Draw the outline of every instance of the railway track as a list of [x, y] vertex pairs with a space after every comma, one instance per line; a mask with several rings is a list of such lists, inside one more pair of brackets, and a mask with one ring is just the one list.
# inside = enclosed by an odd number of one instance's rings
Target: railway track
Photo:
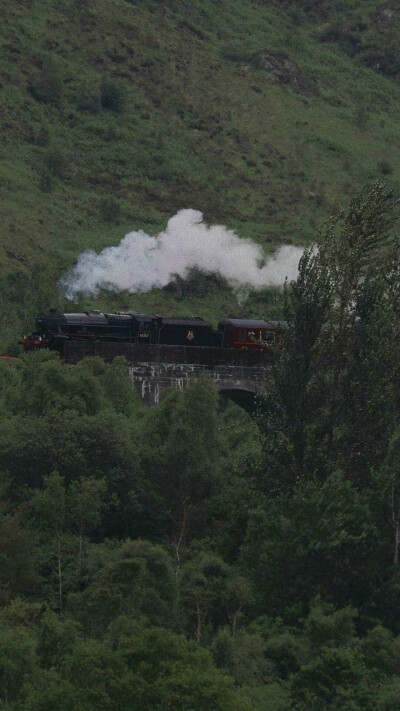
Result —
[[18, 357], [0, 354], [0, 360], [5, 362], [12, 363], [18, 362], [19, 358]]

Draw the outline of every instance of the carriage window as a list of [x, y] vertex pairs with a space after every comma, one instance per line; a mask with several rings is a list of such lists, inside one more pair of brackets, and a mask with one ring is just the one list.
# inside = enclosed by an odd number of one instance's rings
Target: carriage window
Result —
[[237, 339], [241, 342], [243, 342], [247, 340], [247, 334], [245, 330], [243, 329], [239, 329], [239, 339]]
[[263, 337], [264, 344], [265, 343], [274, 343], [276, 339], [276, 335], [275, 332], [264, 332]]

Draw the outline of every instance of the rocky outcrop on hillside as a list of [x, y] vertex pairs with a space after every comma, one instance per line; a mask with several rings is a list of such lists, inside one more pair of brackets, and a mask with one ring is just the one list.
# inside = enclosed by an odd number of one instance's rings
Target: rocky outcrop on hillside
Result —
[[378, 8], [373, 19], [374, 19], [376, 23], [384, 27], [388, 27], [391, 23], [394, 15], [394, 10], [389, 7]]
[[278, 81], [289, 86], [294, 92], [310, 96], [318, 93], [318, 88], [316, 82], [298, 67], [297, 64], [284, 53], [268, 50], [264, 50], [253, 55], [252, 62], [253, 66], [258, 69], [262, 69], [276, 77]]

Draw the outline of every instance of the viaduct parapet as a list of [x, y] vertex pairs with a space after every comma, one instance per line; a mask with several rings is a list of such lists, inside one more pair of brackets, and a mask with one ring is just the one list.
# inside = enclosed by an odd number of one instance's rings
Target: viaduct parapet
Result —
[[233, 400], [246, 409], [252, 409], [255, 395], [262, 395], [266, 393], [266, 383], [270, 376], [272, 364], [272, 352], [265, 350], [251, 350], [223, 349], [193, 346], [148, 345], [128, 343], [108, 342], [66, 341], [64, 348], [64, 360], [72, 365], [89, 356], [98, 356], [109, 362], [120, 355], [126, 359], [129, 374], [144, 404], [152, 406], [160, 402], [166, 389], [170, 387], [182, 389], [188, 386], [191, 380], [205, 373], [211, 378], [219, 392]]

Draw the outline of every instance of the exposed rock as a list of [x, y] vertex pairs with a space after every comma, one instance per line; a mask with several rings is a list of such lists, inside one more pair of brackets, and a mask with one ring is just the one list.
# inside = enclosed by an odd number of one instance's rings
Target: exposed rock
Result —
[[390, 25], [392, 19], [394, 14], [394, 11], [390, 8], [381, 8], [376, 12], [375, 17], [375, 21], [379, 24], [386, 27]]
[[318, 93], [318, 88], [316, 82], [299, 69], [296, 63], [285, 54], [281, 52], [276, 52], [269, 50], [265, 50], [253, 56], [252, 61], [253, 65], [258, 69], [263, 69], [269, 73], [274, 75], [281, 83], [290, 86], [291, 89], [297, 93], [310, 96]]
[[180, 30], [184, 32], [188, 32], [195, 36], [199, 39], [203, 40], [207, 39], [206, 34], [198, 27], [188, 21], [184, 19], [180, 21], [178, 26]]
[[14, 252], [7, 250], [5, 250], [5, 252], [8, 258], [18, 261], [24, 264], [28, 264], [28, 260], [23, 256], [19, 256], [14, 253]]

